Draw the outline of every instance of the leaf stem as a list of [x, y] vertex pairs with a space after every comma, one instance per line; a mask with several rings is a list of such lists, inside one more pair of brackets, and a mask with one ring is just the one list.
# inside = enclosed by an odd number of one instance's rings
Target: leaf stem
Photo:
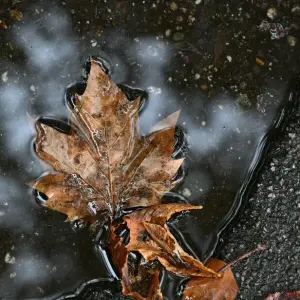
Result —
[[229, 263], [228, 263], [217, 271], [217, 273], [221, 273], [225, 271], [230, 268], [230, 267], [238, 262], [243, 259], [244, 259], [257, 252], [263, 251], [267, 249], [267, 247], [265, 243], [261, 243], [254, 249], [249, 251], [238, 257]]

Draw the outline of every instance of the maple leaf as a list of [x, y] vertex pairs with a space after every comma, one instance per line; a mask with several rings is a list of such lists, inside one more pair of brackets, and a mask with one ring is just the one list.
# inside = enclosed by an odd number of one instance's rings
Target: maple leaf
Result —
[[[210, 278], [192, 277], [187, 283], [184, 290], [182, 300], [197, 300], [199, 299], [204, 300], [212, 300], [210, 299], [219, 300], [231, 300], [235, 299], [239, 289], [233, 274], [230, 268], [227, 268], [224, 272], [222, 278]], [[206, 266], [211, 269], [217, 271], [227, 264], [222, 261], [215, 258], [208, 259], [208, 261]]]
[[44, 205], [67, 215], [69, 221], [87, 217], [102, 212], [109, 212], [112, 220], [122, 208], [154, 205], [159, 203], [165, 192], [169, 191], [175, 184], [173, 178], [184, 160], [171, 158], [175, 142], [174, 133], [179, 112], [171, 114], [152, 128], [149, 135], [145, 136], [140, 135], [138, 123], [138, 115], [140, 100], [128, 101], [124, 93], [110, 79], [97, 62], [91, 59], [91, 68], [84, 95], [75, 95], [74, 102], [74, 107], [71, 112], [71, 134], [62, 133], [40, 121], [36, 122], [37, 135], [35, 144], [37, 156], [52, 166], [56, 172], [48, 174], [30, 183], [33, 188], [45, 194], [48, 198]]

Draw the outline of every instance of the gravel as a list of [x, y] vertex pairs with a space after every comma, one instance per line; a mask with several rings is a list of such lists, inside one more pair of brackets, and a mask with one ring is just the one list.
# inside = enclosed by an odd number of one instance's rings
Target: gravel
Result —
[[221, 250], [220, 257], [229, 262], [241, 254], [255, 247], [261, 241], [266, 242], [268, 249], [236, 264], [232, 267], [240, 287], [240, 292], [237, 299], [264, 299], [270, 292], [300, 289], [300, 237], [299, 233], [300, 227], [300, 166], [299, 162], [300, 150], [300, 104], [296, 109], [295, 113], [284, 131], [282, 136], [277, 139], [276, 143], [272, 146], [253, 193], [241, 216], [223, 238], [220, 246]]

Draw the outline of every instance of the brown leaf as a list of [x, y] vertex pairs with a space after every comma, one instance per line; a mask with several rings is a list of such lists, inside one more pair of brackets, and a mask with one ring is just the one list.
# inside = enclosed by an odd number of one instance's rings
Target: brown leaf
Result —
[[123, 293], [131, 296], [135, 299], [145, 300], [149, 299], [163, 300], [159, 284], [159, 279], [160, 267], [157, 263], [154, 264], [147, 261], [138, 253], [128, 253], [123, 237], [119, 237], [127, 228], [125, 223], [117, 220], [112, 223], [111, 229], [109, 249], [112, 255], [113, 261], [119, 272], [122, 276]]
[[158, 260], [167, 270], [176, 274], [188, 276], [192, 276], [215, 277], [219, 275], [216, 272], [206, 267], [200, 262], [184, 251], [173, 236], [165, 223], [172, 214], [186, 210], [199, 209], [200, 207], [183, 204], [176, 204], [162, 204], [149, 207], [125, 216], [124, 219], [130, 231], [130, 241], [127, 247], [127, 251], [138, 251], [148, 261], [153, 261]]
[[[186, 285], [183, 295], [182, 299], [185, 300], [199, 300], [197, 299], [206, 300], [231, 300], [235, 298], [239, 289], [233, 274], [230, 268], [229, 268], [224, 271], [222, 278], [206, 278], [194, 277], [189, 280]], [[217, 271], [225, 265], [223, 261], [213, 258], [208, 261], [207, 266], [208, 267], [216, 271]]]
[[291, 291], [281, 292], [277, 292], [273, 294], [267, 295], [269, 296], [265, 299], [268, 300], [278, 300], [282, 299], [287, 300], [299, 300], [300, 298], [300, 292], [299, 290], [297, 291]]
[[133, 296], [134, 299], [145, 300], [149, 299], [154, 300], [164, 300], [160, 289], [159, 280], [159, 275], [160, 267], [156, 264], [151, 264], [137, 253], [131, 253], [128, 255], [123, 269], [122, 278], [123, 294]]
[[171, 181], [184, 159], [175, 160], [171, 158], [174, 145], [174, 132], [179, 112], [174, 113], [155, 125], [148, 136], [140, 136], [138, 125], [138, 113], [140, 99], [129, 102], [124, 94], [109, 78], [96, 61], [91, 60], [91, 69], [84, 94], [75, 96], [75, 107], [72, 111], [72, 129], [70, 134], [65, 134], [41, 122], [37, 122], [36, 152], [39, 157], [51, 165], [57, 173], [49, 174], [29, 184], [33, 187], [47, 195], [49, 199], [44, 206], [68, 214], [68, 220], [86, 217], [99, 211], [108, 211], [113, 218], [120, 209], [138, 206], [148, 206], [160, 203], [162, 196], [176, 184]]
[[123, 222], [114, 221], [111, 225], [110, 228], [110, 234], [109, 249], [113, 259], [114, 264], [116, 267], [120, 275], [122, 274], [122, 270], [124, 266], [127, 259], [127, 256], [128, 252], [123, 238], [118, 234], [118, 232], [126, 230], [126, 224]]

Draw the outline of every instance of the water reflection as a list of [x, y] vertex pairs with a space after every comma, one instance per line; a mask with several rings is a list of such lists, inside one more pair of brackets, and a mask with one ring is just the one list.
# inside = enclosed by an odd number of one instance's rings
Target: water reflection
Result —
[[105, 268], [94, 252], [92, 238], [84, 228], [79, 232], [74, 232], [67, 223], [63, 222], [65, 217], [39, 207], [26, 183], [46, 171], [48, 167], [37, 159], [32, 150], [33, 129], [31, 120], [43, 116], [66, 120], [68, 111], [63, 99], [65, 88], [81, 78], [83, 61], [89, 56], [103, 54], [110, 65], [114, 81], [143, 89], [148, 95], [146, 105], [141, 114], [140, 123], [143, 134], [147, 134], [153, 125], [167, 115], [181, 109], [179, 125], [186, 133], [188, 148], [184, 165], [185, 179], [178, 189], [169, 194], [170, 199], [176, 192], [178, 200], [204, 204], [204, 209], [199, 213], [185, 214], [173, 223], [172, 227], [181, 231], [178, 235], [195, 256], [208, 255], [217, 241], [216, 235], [233, 206], [236, 195], [241, 187], [260, 142], [271, 125], [283, 95], [283, 87], [277, 82], [265, 82], [274, 98], [264, 110], [264, 115], [253, 107], [245, 111], [237, 106], [233, 96], [223, 91], [211, 98], [193, 84], [186, 85], [186, 81], [175, 81], [174, 77], [185, 67], [177, 61], [175, 56], [176, 48], [171, 42], [154, 35], [140, 36], [134, 31], [129, 33], [119, 29], [105, 29], [97, 41], [99, 48], [93, 47], [88, 38], [91, 33], [75, 36], [72, 32], [72, 21], [61, 8], [32, 6], [29, 10], [22, 26], [12, 31], [13, 41], [21, 48], [25, 60], [15, 58], [11, 64], [3, 63], [5, 73], [8, 69], [8, 79], [1, 88], [0, 118], [0, 170], [0, 193], [1, 258], [10, 252], [16, 259], [15, 265], [1, 261], [0, 288], [9, 299], [49, 296], [64, 290], [69, 290], [83, 281], [108, 276]]

